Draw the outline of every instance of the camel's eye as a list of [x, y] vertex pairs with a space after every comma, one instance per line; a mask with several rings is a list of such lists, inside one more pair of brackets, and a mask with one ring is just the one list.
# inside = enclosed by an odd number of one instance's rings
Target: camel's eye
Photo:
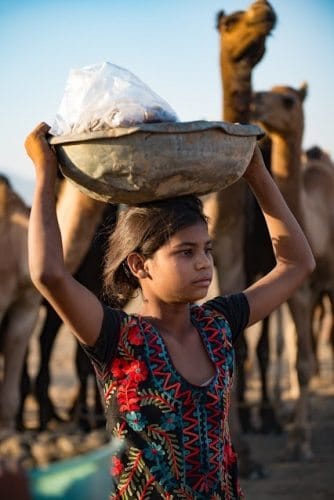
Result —
[[226, 31], [232, 30], [234, 27], [239, 21], [240, 17], [240, 13], [238, 12], [224, 18], [221, 22], [221, 23], [224, 27]]
[[290, 109], [294, 106], [295, 100], [293, 97], [289, 96], [284, 96], [283, 99], [283, 104], [286, 109]]

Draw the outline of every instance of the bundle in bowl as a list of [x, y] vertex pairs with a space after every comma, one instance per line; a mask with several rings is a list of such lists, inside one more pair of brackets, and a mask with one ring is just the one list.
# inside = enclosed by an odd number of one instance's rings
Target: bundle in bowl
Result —
[[245, 171], [252, 157], [258, 137], [263, 134], [258, 126], [233, 124], [222, 122], [195, 121], [189, 122], [141, 124], [130, 128], [117, 128], [104, 131], [87, 133], [74, 136], [60, 136], [51, 138], [50, 142], [55, 148], [63, 174], [83, 192], [96, 199], [107, 202], [132, 204], [193, 193], [198, 195], [202, 195], [224, 189], [239, 179]]
[[83, 192], [96, 199], [107, 202], [131, 204], [189, 194], [202, 195], [224, 189], [242, 176], [252, 157], [257, 139], [263, 134], [258, 126], [205, 121], [178, 122], [176, 114], [165, 101], [152, 91], [133, 74], [110, 63], [101, 64], [72, 71], [56, 122], [50, 132], [56, 135], [49, 140], [56, 151], [63, 174]]

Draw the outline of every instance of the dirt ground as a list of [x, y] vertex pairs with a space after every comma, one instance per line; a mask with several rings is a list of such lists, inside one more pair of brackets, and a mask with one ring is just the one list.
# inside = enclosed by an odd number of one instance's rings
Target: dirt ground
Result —
[[[311, 402], [311, 429], [314, 458], [308, 462], [286, 461], [280, 459], [286, 446], [288, 425], [281, 434], [248, 434], [244, 436], [252, 449], [252, 458], [264, 466], [266, 477], [262, 479], [240, 480], [247, 499], [254, 500], [325, 500], [334, 499], [334, 363], [328, 341], [328, 325], [325, 320], [324, 328], [321, 333], [319, 343], [320, 375], [312, 381]], [[69, 407], [76, 393], [77, 381], [74, 369], [74, 341], [64, 326], [57, 338], [51, 361], [51, 371], [52, 377], [51, 396], [59, 412], [64, 413]], [[296, 376], [293, 370], [295, 337], [293, 327], [285, 310], [285, 322], [288, 326], [285, 330], [285, 346], [283, 360], [283, 374], [281, 378], [282, 400], [281, 406], [282, 414], [293, 410], [298, 391], [296, 384]], [[247, 398], [255, 408], [255, 416], [259, 397], [259, 380], [255, 354], [255, 348], [259, 328], [255, 326], [247, 332], [250, 349], [249, 358], [248, 389]], [[30, 343], [29, 367], [30, 375], [34, 376], [38, 362], [38, 329]], [[32, 397], [26, 407], [26, 415], [29, 425], [35, 425], [36, 409]], [[272, 353], [270, 379], [272, 384], [277, 372], [277, 360]], [[272, 345], [276, 335], [272, 332]]]
[[[312, 449], [314, 456], [312, 460], [303, 462], [290, 460], [286, 461], [286, 447], [291, 424], [284, 425], [283, 434], [249, 434], [245, 436], [252, 450], [252, 458], [263, 465], [267, 476], [263, 479], [247, 480], [241, 480], [241, 484], [248, 500], [325, 500], [334, 499], [334, 361], [328, 340], [331, 317], [327, 316], [319, 336], [318, 355], [320, 362], [320, 375], [314, 378], [311, 385], [310, 418], [310, 426]], [[295, 340], [294, 329], [285, 309], [285, 323], [288, 327], [285, 331], [285, 350], [283, 360], [283, 376], [281, 382], [282, 391], [281, 414], [292, 412], [298, 395], [298, 389], [295, 372], [292, 368], [295, 356]], [[259, 381], [255, 363], [251, 362], [252, 368], [250, 375], [248, 397], [255, 405], [259, 394]], [[271, 381], [273, 381], [278, 360], [272, 359], [271, 366]], [[256, 332], [248, 331], [248, 338], [251, 346], [253, 336], [253, 357], [254, 352]]]
[[[264, 467], [268, 476], [264, 479], [250, 480], [241, 480], [241, 484], [248, 499], [253, 500], [327, 500], [334, 499], [334, 388], [333, 377], [330, 373], [333, 368], [328, 361], [327, 366], [322, 365], [322, 376], [313, 385], [311, 400], [312, 417], [311, 422], [313, 460], [307, 462], [287, 461], [282, 460], [287, 441], [287, 431], [279, 435], [263, 435], [259, 434], [247, 435], [246, 438], [251, 448], [253, 455], [253, 459], [261, 463]], [[289, 402], [293, 405], [294, 399]]]

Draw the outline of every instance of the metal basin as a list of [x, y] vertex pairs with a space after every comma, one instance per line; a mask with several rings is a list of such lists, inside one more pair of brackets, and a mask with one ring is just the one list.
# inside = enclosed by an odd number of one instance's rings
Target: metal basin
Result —
[[106, 202], [131, 204], [192, 193], [202, 195], [224, 189], [239, 179], [245, 171], [253, 154], [257, 139], [263, 135], [262, 129], [253, 125], [243, 125], [220, 122], [197, 121], [191, 122], [141, 124], [131, 128], [119, 128], [73, 136], [59, 136], [50, 138], [50, 143], [54, 146], [63, 174], [82, 191], [93, 198]]

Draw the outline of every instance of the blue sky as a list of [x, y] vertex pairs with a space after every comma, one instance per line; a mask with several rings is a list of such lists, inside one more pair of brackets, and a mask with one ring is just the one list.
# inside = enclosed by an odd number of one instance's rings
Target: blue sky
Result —
[[[0, 61], [1, 65], [0, 92], [1, 100], [0, 171], [8, 175], [21, 195], [30, 203], [34, 175], [32, 163], [26, 156], [23, 145], [25, 137], [38, 122], [43, 120], [52, 123], [58, 110], [70, 69], [106, 61], [128, 68], [165, 99], [176, 111], [182, 121], [202, 119], [220, 120], [222, 96], [219, 68], [219, 36], [215, 26], [216, 13], [222, 9], [229, 13], [249, 7], [251, 0], [30, 0], [0, 0]], [[334, 106], [333, 94], [334, 84], [334, 3], [330, 0], [271, 0], [278, 17], [278, 23], [272, 35], [267, 41], [266, 55], [253, 72], [253, 86], [255, 90], [265, 90], [276, 84], [298, 86], [305, 80], [309, 85], [309, 93], [305, 102], [306, 122], [304, 148], [317, 144], [334, 156], [333, 126]]]

